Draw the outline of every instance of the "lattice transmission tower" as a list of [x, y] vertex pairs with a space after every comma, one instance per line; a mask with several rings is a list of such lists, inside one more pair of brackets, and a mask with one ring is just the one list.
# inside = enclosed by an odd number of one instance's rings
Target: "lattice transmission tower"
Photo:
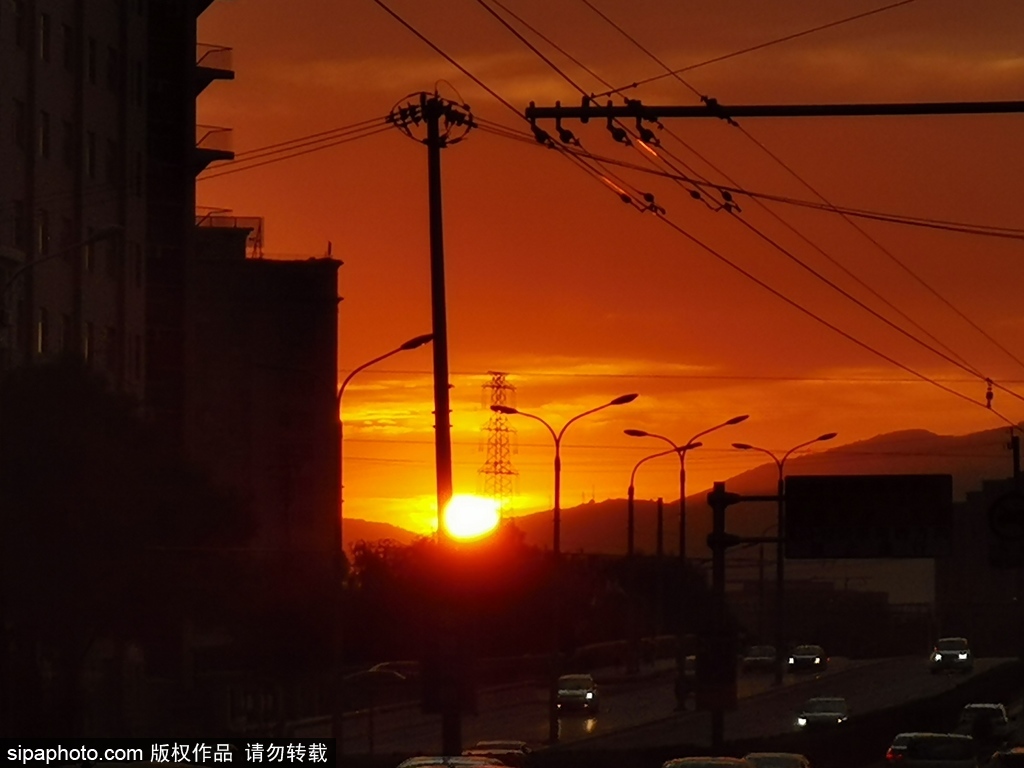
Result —
[[[514, 485], [518, 472], [512, 465], [511, 457], [515, 449], [514, 444], [515, 429], [509, 425], [509, 415], [491, 411], [489, 419], [484, 428], [488, 433], [486, 461], [479, 471], [484, 477], [484, 493], [497, 501], [503, 515], [513, 509]], [[482, 386], [485, 406], [496, 405], [515, 406], [515, 386], [508, 383], [506, 373], [490, 371], [491, 380]]]

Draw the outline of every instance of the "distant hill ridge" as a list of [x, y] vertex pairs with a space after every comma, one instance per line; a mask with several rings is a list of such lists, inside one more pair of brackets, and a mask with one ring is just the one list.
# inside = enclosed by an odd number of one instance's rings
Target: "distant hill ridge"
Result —
[[[923, 429], [901, 430], [811, 454], [793, 456], [786, 462], [786, 474], [952, 474], [955, 500], [962, 500], [968, 491], [980, 488], [983, 480], [1009, 477], [1012, 473], [1012, 456], [1008, 447], [1009, 433], [1006, 427], [958, 436], [938, 435]], [[626, 499], [620, 497], [562, 509], [562, 551], [624, 554], [626, 549]], [[700, 558], [708, 554], [705, 540], [710, 528], [710, 510], [706, 504], [707, 488], [687, 495], [687, 555]], [[751, 504], [730, 507], [729, 531], [742, 535], [760, 535], [776, 521], [776, 508], [770, 503]], [[729, 491], [747, 494], [774, 494], [777, 478], [777, 467], [769, 461], [762, 465], [724, 480]], [[390, 538], [404, 545], [416, 539], [419, 535], [390, 524], [345, 519], [345, 542]], [[636, 499], [634, 507], [637, 551], [653, 553], [656, 547], [656, 500]], [[517, 526], [524, 532], [527, 542], [544, 547], [551, 546], [552, 514], [549, 510], [514, 518]], [[664, 553], [678, 553], [678, 499], [664, 499]]]

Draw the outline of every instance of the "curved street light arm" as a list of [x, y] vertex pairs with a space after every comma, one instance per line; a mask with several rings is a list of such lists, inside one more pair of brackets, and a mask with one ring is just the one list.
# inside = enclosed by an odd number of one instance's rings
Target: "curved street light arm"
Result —
[[781, 472], [784, 465], [789, 456], [799, 449], [806, 447], [820, 441], [820, 437], [815, 439], [802, 443], [788, 450], [784, 455], [780, 461], [777, 460]]
[[402, 351], [402, 347], [398, 347], [363, 364], [357, 367], [350, 372], [343, 381], [338, 391], [337, 398], [338, 405], [340, 406], [342, 395], [346, 387], [350, 381], [355, 375], [369, 367], [386, 359]]
[[634, 467], [631, 474], [630, 483], [630, 487], [633, 487], [635, 483], [635, 476], [640, 466], [644, 463], [649, 460], [667, 455], [678, 453], [678, 449], [674, 448], [672, 449], [663, 451], [649, 455], [639, 460]]
[[[590, 409], [571, 418], [567, 421], [558, 433], [556, 437], [556, 443], [560, 443], [560, 441], [568, 427], [574, 422], [586, 416], [602, 410], [614, 404], [612, 403], [605, 403], [603, 405]], [[551, 431], [554, 435], [554, 430]]]
[[687, 443], [693, 443], [698, 438], [722, 428], [739, 423], [747, 418], [745, 417], [735, 417], [698, 433], [691, 438]]
[[556, 450], [560, 441], [560, 435], [556, 433], [549, 423], [542, 418], [534, 414], [517, 410], [516, 415], [523, 416], [540, 422], [549, 432], [552, 436], [555, 442]]

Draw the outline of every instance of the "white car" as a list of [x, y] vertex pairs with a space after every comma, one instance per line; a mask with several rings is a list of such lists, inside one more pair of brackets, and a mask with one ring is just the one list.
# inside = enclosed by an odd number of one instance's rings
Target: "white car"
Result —
[[850, 713], [846, 699], [842, 697], [817, 697], [807, 700], [796, 719], [796, 726], [798, 730], [808, 730], [825, 727], [835, 727], [841, 725], [847, 721]]
[[937, 640], [929, 658], [929, 668], [933, 674], [944, 670], [953, 670], [967, 672], [973, 671], [973, 657], [967, 639], [962, 637], [947, 637]]
[[558, 679], [557, 706], [559, 710], [578, 710], [591, 713], [599, 712], [599, 696], [597, 686], [592, 676], [584, 673], [563, 675]]

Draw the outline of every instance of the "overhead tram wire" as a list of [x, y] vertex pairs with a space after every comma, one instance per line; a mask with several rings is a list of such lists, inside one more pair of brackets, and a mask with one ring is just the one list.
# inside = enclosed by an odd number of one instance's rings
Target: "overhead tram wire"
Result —
[[[894, 254], [853, 221], [844, 216], [844, 220], [903, 270], [991, 343], [1024, 368], [1024, 362], [982, 328], [922, 278]], [[656, 55], [627, 32], [618, 24], [594, 6], [590, 0], [579, 0], [654, 61], [666, 70], [666, 76], [671, 76], [691, 91], [704, 103], [710, 103], [710, 99], [672, 69]], [[832, 206], [831, 202], [778, 156], [752, 135], [741, 125], [727, 115], [725, 119], [731, 125], [739, 129], [744, 136], [753, 143], [828, 206]], [[941, 344], [934, 336], [928, 334], [932, 339]], [[960, 356], [952, 353], [962, 360]]]
[[[783, 254], [844, 297], [893, 329], [950, 363], [974, 375], [984, 383], [991, 379], [960, 359], [958, 355], [925, 331], [921, 329], [941, 346], [951, 352], [952, 356], [937, 349], [881, 314], [823, 275], [780, 244], [743, 219], [736, 217], [741, 223]], [[586, 91], [517, 31], [486, 4], [485, 0], [475, 0], [478, 4], [486, 10], [559, 75], [586, 96]], [[592, 5], [589, 0], [580, 0], [626, 36], [660, 64], [664, 64]], [[726, 206], [726, 210], [732, 211], [732, 206]], [[831, 259], [826, 252], [820, 251], [826, 256]], [[921, 327], [911, 321], [916, 327]]]
[[[966, 366], [969, 370], [985, 382], [988, 378], [951, 348], [845, 266], [789, 223], [759, 202], [766, 211], [865, 289], [956, 359], [962, 367]], [[889, 320], [826, 278], [744, 219], [735, 217], [771, 245], [818, 278], [864, 309], [903, 334], [934, 351], [932, 347]], [[655, 54], [608, 16], [595, 7], [590, 0], [579, 0], [603, 20], [666, 71], [671, 72], [671, 68]], [[696, 150], [670, 131], [669, 133], [708, 165], [735, 185], [736, 181]], [[679, 75], [674, 73], [675, 79], [692, 91], [698, 98], [708, 104], [709, 99]], [[730, 124], [740, 127], [735, 121], [726, 118]], [[732, 213], [732, 206], [725, 206], [726, 211]], [[754, 139], [741, 128], [745, 135]], [[945, 360], [951, 358], [940, 354]], [[671, 163], [663, 161], [671, 167]]]
[[[566, 147], [565, 151], [596, 159], [607, 165], [614, 165], [637, 172], [672, 180], [681, 180], [697, 187], [749, 198], [756, 202], [762, 200], [829, 213], [840, 214], [894, 224], [945, 231], [967, 235], [1024, 241], [1024, 229], [918, 217], [840, 206], [828, 206], [802, 199], [751, 190], [743, 187], [722, 184], [656, 167], [641, 166], [634, 163], [577, 149]], [[495, 122], [492, 126], [480, 126], [502, 137], [529, 143], [536, 143], [536, 139], [528, 133], [515, 131]], [[770, 208], [765, 208], [767, 213], [778, 217]]]
[[616, 94], [678, 74], [703, 67], [806, 36], [821, 31], [835, 27], [916, 2], [916, 0], [901, 0], [878, 8], [777, 38], [726, 54], [718, 56], [674, 70], [664, 74], [651, 77], [601, 93], [594, 95], [595, 99]]
[[[712, 182], [703, 177], [692, 176], [665, 170], [659, 167], [650, 167], [572, 147], [563, 147], [566, 151], [599, 160], [606, 165], [612, 165], [638, 172], [671, 180], [678, 179], [697, 187], [749, 198], [753, 201], [765, 200], [826, 213], [842, 213], [849, 216], [908, 226], [933, 229], [982, 237], [990, 237], [1024, 241], [1024, 229], [1018, 228], [913, 216], [842, 206], [828, 206], [821, 203], [793, 197], [757, 191], [743, 187]], [[498, 122], [477, 118], [478, 127], [495, 135], [529, 144], [537, 144], [536, 138], [528, 132], [515, 130]], [[765, 208], [766, 212], [778, 217], [770, 208]], [[666, 132], [674, 136], [670, 129], [664, 128]]]
[[[672, 221], [662, 212], [654, 211], [658, 219], [696, 245], [771, 293], [818, 322], [877, 356], [948, 393], [977, 406], [990, 410], [1012, 426], [1017, 426], [1006, 417], [967, 395], [950, 388], [904, 364], [841, 329], [758, 278]], [[420, 32], [381, 0], [372, 0], [379, 6], [422, 41], [518, 116], [522, 117], [517, 109], [501, 96]], [[593, 175], [597, 175], [596, 171], [589, 169]], [[561, 152], [565, 157], [573, 157]], [[643, 212], [650, 209], [640, 208]]]

